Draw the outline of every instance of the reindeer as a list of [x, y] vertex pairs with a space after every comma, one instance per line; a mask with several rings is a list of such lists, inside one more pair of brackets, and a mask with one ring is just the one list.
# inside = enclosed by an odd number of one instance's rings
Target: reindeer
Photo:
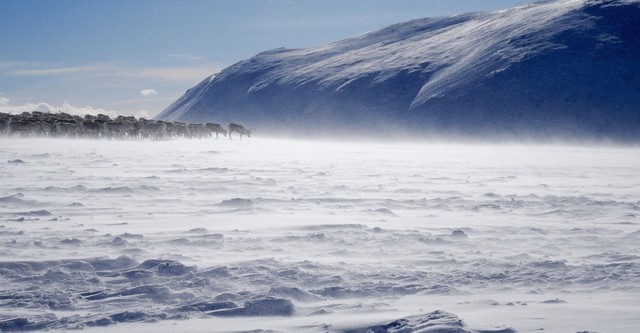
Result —
[[8, 123], [9, 135], [10, 136], [17, 133], [22, 137], [27, 137], [36, 135], [40, 135], [41, 126], [36, 122], [29, 121], [25, 120], [21, 120], [13, 121]]
[[200, 138], [210, 137], [212, 133], [211, 132], [204, 124], [194, 124], [190, 123], [186, 125], [187, 132], [189, 138], [195, 138], [202, 139]]
[[115, 122], [107, 122], [103, 124], [105, 134], [108, 138], [113, 139], [124, 139], [128, 137], [131, 138], [135, 135], [136, 129], [133, 123], [123, 122]]
[[187, 128], [187, 123], [177, 122], [178, 121], [171, 123], [171, 135], [180, 138], [187, 138], [189, 135]]
[[[82, 132], [84, 137], [94, 138], [98, 138], [102, 135], [104, 134], [104, 125], [97, 122], [95, 122], [96, 117], [94, 120], [90, 120], [88, 121], [86, 120], [81, 122]], [[87, 119], [86, 115], [84, 119]]]
[[222, 133], [226, 138], [227, 132], [220, 124], [212, 123], [206, 123], [205, 126], [213, 132], [215, 132], [217, 140], [219, 133]]
[[250, 131], [245, 128], [244, 126], [237, 124], [233, 123], [229, 123], [228, 125], [228, 129], [229, 139], [231, 139], [231, 135], [234, 131], [235, 132], [239, 133], [241, 140], [243, 134], [248, 136], [249, 137], [251, 136]]
[[9, 125], [11, 121], [11, 119], [9, 116], [2, 113], [0, 113], [0, 133], [5, 134], [9, 134], [10, 127]]
[[77, 137], [83, 134], [83, 130], [81, 124], [75, 122], [65, 121], [59, 121], [55, 123], [55, 130], [56, 136], [71, 137]]
[[162, 140], [167, 138], [167, 125], [162, 122], [149, 122], [140, 124], [138, 131], [140, 138], [148, 138], [152, 140]]
[[38, 122], [40, 126], [40, 133], [42, 136], [46, 136], [51, 137], [55, 135], [56, 128], [54, 123], [50, 122], [45, 119], [42, 119]]

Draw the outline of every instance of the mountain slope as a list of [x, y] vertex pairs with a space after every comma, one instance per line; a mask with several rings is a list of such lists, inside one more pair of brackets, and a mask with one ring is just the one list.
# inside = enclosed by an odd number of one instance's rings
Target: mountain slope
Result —
[[469, 135], [592, 136], [634, 140], [640, 137], [640, 0], [563, 0], [538, 3], [499, 12], [463, 14], [445, 18], [427, 18], [394, 25], [362, 36], [312, 48], [270, 50], [228, 67], [216, 76], [207, 78], [158, 115], [158, 119], [191, 121], [244, 122], [265, 132], [281, 131], [307, 133], [330, 131], [383, 132], [399, 129], [419, 133], [437, 133]]

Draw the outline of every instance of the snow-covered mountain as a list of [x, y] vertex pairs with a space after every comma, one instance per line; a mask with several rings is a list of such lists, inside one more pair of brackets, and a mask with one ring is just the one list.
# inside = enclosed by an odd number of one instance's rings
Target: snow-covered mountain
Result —
[[217, 75], [206, 78], [158, 115], [157, 119], [189, 121], [242, 122], [261, 132], [336, 133], [347, 131], [378, 133], [399, 129], [412, 133], [439, 133], [478, 136], [490, 134], [528, 136], [590, 136], [638, 140], [640, 136], [640, 0], [561, 0], [541, 2], [498, 12], [465, 14], [442, 18], [426, 18], [398, 24], [361, 36], [311, 48], [270, 50], [230, 66]]

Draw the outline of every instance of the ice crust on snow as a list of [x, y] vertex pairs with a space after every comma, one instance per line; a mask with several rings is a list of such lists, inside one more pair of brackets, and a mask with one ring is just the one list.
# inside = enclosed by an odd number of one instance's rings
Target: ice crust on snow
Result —
[[398, 131], [425, 135], [504, 136], [523, 136], [537, 138], [581, 136], [637, 141], [640, 125], [637, 108], [640, 98], [639, 36], [640, 2], [636, 0], [559, 0], [542, 2], [498, 12], [462, 14], [450, 17], [421, 19], [398, 24], [358, 37], [316, 47], [301, 49], [278, 49], [264, 52], [227, 68], [218, 75], [209, 77], [190, 90], [155, 118], [189, 121], [244, 122], [268, 134], [281, 132], [310, 135], [315, 133], [385, 135]]

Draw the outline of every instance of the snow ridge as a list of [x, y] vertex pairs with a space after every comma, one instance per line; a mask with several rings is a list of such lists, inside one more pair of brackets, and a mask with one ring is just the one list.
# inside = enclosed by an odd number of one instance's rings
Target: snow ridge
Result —
[[617, 139], [639, 139], [640, 115], [636, 106], [640, 100], [640, 27], [640, 0], [557, 0], [537, 3], [502, 11], [456, 15], [449, 17], [420, 19], [390, 26], [375, 32], [325, 45], [301, 49], [277, 49], [264, 52], [229, 67], [216, 76], [207, 78], [158, 115], [158, 119], [191, 121], [244, 122], [263, 129], [308, 132], [355, 130], [367, 131], [397, 129], [425, 132], [452, 133], [475, 136], [489, 133], [538, 136], [592, 136]]

